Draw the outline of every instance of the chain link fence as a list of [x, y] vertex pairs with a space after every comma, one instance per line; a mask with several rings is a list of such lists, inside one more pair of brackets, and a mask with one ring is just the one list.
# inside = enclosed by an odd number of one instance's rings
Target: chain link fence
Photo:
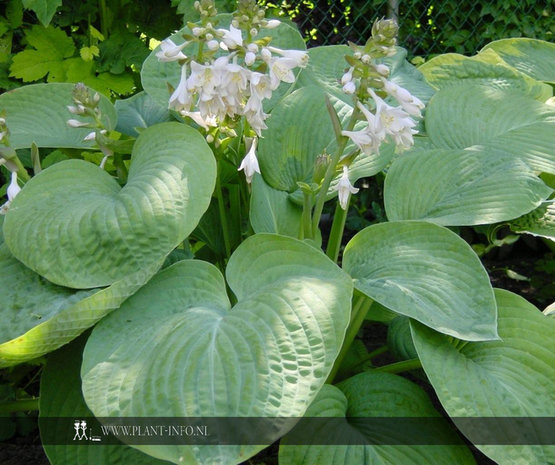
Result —
[[395, 18], [399, 25], [399, 44], [407, 49], [410, 57], [420, 56], [429, 57], [439, 53], [454, 52], [472, 55], [490, 41], [510, 37], [528, 37], [552, 41], [555, 30], [552, 1], [511, 0], [494, 2], [485, 0], [338, 0], [266, 1], [264, 2], [275, 15], [288, 16], [295, 22], [307, 39], [308, 47], [345, 43], [349, 41], [361, 44], [368, 38], [374, 20], [382, 17]]

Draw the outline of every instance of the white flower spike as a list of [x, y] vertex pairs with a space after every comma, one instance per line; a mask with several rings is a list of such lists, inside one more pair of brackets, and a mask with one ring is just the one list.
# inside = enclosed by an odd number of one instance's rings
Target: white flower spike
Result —
[[348, 205], [350, 194], [354, 194], [358, 193], [359, 189], [358, 188], [354, 188], [350, 182], [348, 175], [348, 167], [343, 165], [343, 173], [337, 186], [338, 198], [340, 205], [343, 210], [346, 210]]
[[238, 171], [244, 170], [247, 182], [250, 184], [255, 172], [260, 174], [260, 170], [256, 154], [257, 138], [253, 138], [251, 146], [247, 154], [242, 161]]

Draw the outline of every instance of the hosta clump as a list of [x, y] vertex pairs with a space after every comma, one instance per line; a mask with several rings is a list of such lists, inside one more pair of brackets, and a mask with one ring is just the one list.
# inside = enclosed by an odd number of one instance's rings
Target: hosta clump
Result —
[[[51, 464], [87, 464], [92, 456], [108, 465], [138, 463], [239, 464], [281, 437], [281, 464], [443, 463], [472, 464], [475, 460], [458, 435], [463, 434], [498, 463], [551, 463], [554, 451], [534, 438], [531, 445], [483, 445], [467, 417], [530, 417], [552, 415], [553, 320], [514, 294], [492, 289], [488, 275], [471, 247], [449, 227], [498, 223], [552, 239], [551, 187], [537, 172], [553, 173], [555, 111], [545, 102], [551, 97], [555, 71], [535, 62], [554, 53], [551, 44], [513, 40], [493, 44], [472, 58], [449, 54], [433, 58], [418, 70], [405, 60], [406, 52], [396, 45], [396, 24], [387, 20], [377, 21], [366, 44], [306, 49], [294, 27], [268, 18], [255, 1], [241, 0], [234, 15], [219, 15], [212, 0], [196, 2], [201, 19], [161, 42], [144, 63], [141, 75], [144, 93], [114, 105], [88, 87], [57, 84], [29, 86], [0, 96], [0, 150], [8, 188], [0, 251], [1, 303], [0, 366], [11, 366], [49, 353], [96, 324], [92, 332], [50, 357], [41, 383], [41, 417], [72, 431], [75, 415], [96, 416], [106, 425], [120, 417], [231, 418], [278, 418], [268, 431], [244, 428], [251, 441], [238, 444], [137, 444], [132, 437], [120, 437], [130, 445], [45, 444]], [[366, 227], [345, 244], [343, 233], [351, 198], [365, 188], [357, 179], [384, 176], [384, 206], [388, 221]], [[406, 360], [379, 368], [357, 336], [366, 319], [403, 321], [402, 333], [392, 324], [389, 339], [407, 350], [391, 350]], [[418, 368], [460, 430], [452, 430], [421, 389], [398, 373]], [[409, 417], [431, 419], [428, 431], [438, 444], [417, 444], [400, 434]], [[323, 253], [320, 223], [326, 201], [337, 205]], [[321, 417], [323, 428], [303, 432], [290, 429], [302, 416]], [[325, 429], [353, 441], [326, 442]], [[376, 417], [400, 420], [397, 428], [370, 421]], [[67, 392], [52, 387], [67, 378]], [[29, 161], [19, 157], [34, 143]], [[225, 439], [227, 422], [214, 435]]]

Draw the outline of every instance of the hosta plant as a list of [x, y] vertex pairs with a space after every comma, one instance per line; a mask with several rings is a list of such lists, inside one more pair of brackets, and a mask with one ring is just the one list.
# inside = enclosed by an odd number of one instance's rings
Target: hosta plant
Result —
[[[144, 92], [114, 104], [87, 86], [58, 83], [31, 85], [0, 95], [0, 152], [8, 197], [2, 208], [0, 366], [6, 368], [46, 356], [40, 395], [40, 418], [45, 450], [52, 465], [100, 463], [110, 465], [133, 463], [239, 464], [280, 439], [280, 464], [475, 464], [463, 437], [499, 464], [554, 464], [555, 453], [534, 418], [553, 416], [554, 320], [514, 293], [493, 288], [474, 249], [455, 233], [458, 226], [507, 224], [515, 231], [553, 240], [552, 177], [555, 173], [554, 45], [536, 40], [510, 39], [492, 43], [473, 57], [450, 54], [438, 56], [417, 69], [405, 60], [406, 52], [395, 44], [396, 24], [388, 20], [377, 21], [366, 44], [305, 49], [301, 36], [291, 25], [267, 18], [253, 0], [240, 0], [234, 15], [218, 15], [212, 0], [195, 2], [201, 18], [163, 41], [144, 62], [141, 75]], [[212, 441], [180, 442], [138, 441], [131, 434], [116, 434], [123, 443], [83, 441], [85, 426], [77, 419], [95, 417], [103, 428], [122, 419], [205, 419], [212, 433]], [[384, 178], [383, 197], [387, 221], [368, 226], [346, 242], [343, 238], [348, 206], [367, 178]], [[367, 320], [389, 321], [388, 348], [400, 361], [377, 367], [357, 335]], [[426, 443], [398, 428], [411, 419], [434, 440]], [[483, 440], [480, 420], [494, 419], [498, 433]], [[444, 411], [440, 413], [415, 378], [435, 391]], [[321, 230], [323, 212], [335, 205], [331, 229]], [[244, 427], [244, 441], [226, 439]], [[53, 431], [71, 435], [67, 441], [53, 439]], [[247, 426], [266, 419], [263, 429]], [[413, 379], [400, 375], [413, 369]]]

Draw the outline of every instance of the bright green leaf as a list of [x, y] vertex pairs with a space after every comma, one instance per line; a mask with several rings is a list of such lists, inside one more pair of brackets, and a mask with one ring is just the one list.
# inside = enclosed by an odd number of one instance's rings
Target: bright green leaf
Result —
[[109, 35], [111, 36], [99, 44], [100, 53], [100, 57], [97, 63], [97, 70], [101, 72], [109, 72], [113, 74], [121, 74], [125, 72], [126, 67], [135, 66], [138, 70], [148, 55], [148, 48], [145, 42], [134, 34], [126, 30], [121, 30]]
[[6, 7], [5, 15], [10, 24], [12, 29], [15, 29], [20, 27], [22, 23], [23, 15], [23, 8], [21, 0], [9, 0]]
[[[475, 465], [472, 455], [445, 420], [442, 420], [424, 391], [416, 385], [396, 375], [369, 371], [357, 375], [335, 386], [325, 385], [307, 411], [306, 417], [326, 417], [329, 424], [322, 423], [321, 429], [303, 433], [316, 441], [327, 436], [333, 441], [340, 437], [355, 443], [350, 445], [290, 445], [301, 440], [295, 437], [295, 429], [281, 441], [279, 459], [281, 465], [354, 465], [369, 464], [392, 465]], [[418, 434], [432, 438], [440, 445], [406, 445], [409, 428], [404, 429], [398, 425], [369, 421], [374, 417], [381, 417], [389, 420], [398, 417], [400, 426], [405, 418], [416, 417], [420, 419], [430, 417], [430, 423], [423, 422]]]
[[[515, 421], [501, 421], [507, 417], [523, 417], [523, 426], [527, 425], [526, 418], [543, 417], [553, 417], [555, 413], [555, 400], [553, 392], [553, 380], [555, 376], [555, 337], [555, 320], [544, 315], [536, 308], [521, 297], [504, 290], [496, 290], [499, 314], [498, 329], [501, 340], [486, 342], [465, 342], [437, 333], [415, 322], [411, 323], [414, 342], [424, 368], [443, 406], [452, 418], [499, 418], [500, 422], [492, 427], [498, 441], [513, 437], [517, 443], [520, 429]], [[484, 445], [480, 442], [489, 431], [465, 427], [465, 422], [461, 420], [457, 427], [483, 452], [498, 463], [507, 464], [545, 465], [555, 462], [555, 447], [538, 445]], [[542, 432], [528, 428], [525, 444], [536, 444]]]
[[534, 170], [542, 172], [555, 173], [555, 107], [544, 104], [515, 91], [507, 91], [470, 84], [463, 84], [439, 90], [431, 100], [426, 111], [426, 130], [430, 139], [437, 148], [463, 148], [479, 145], [483, 146], [485, 151], [491, 149], [495, 152], [503, 152], [523, 161]]
[[166, 256], [193, 230], [208, 206], [215, 183], [216, 170], [214, 157], [203, 137], [197, 132], [179, 123], [162, 123], [146, 129], [136, 141], [131, 159], [128, 182], [123, 188], [107, 173], [97, 166], [82, 160], [70, 160], [58, 163], [43, 171], [28, 182], [12, 203], [4, 224], [5, 241], [13, 254], [23, 263], [54, 283], [75, 288], [88, 288], [108, 285], [139, 269], [161, 264]]
[[111, 91], [120, 94], [129, 94], [134, 88], [135, 84], [132, 76], [128, 73], [120, 74], [103, 73], [96, 75], [95, 62], [85, 62], [80, 58], [71, 58], [64, 61], [64, 67], [66, 70], [66, 78], [68, 82], [82, 82], [88, 86], [109, 97], [111, 96]]
[[450, 149], [422, 150], [404, 154], [393, 163], [387, 174], [384, 191], [385, 206], [388, 218], [392, 221], [415, 219], [423, 219], [442, 225], [468, 225], [489, 224], [513, 219], [531, 211], [540, 205], [552, 192], [522, 161], [498, 151], [477, 146], [466, 149]]
[[43, 26], [48, 26], [58, 7], [62, 6], [62, 0], [22, 0], [23, 6], [27, 9], [34, 11], [37, 17]]
[[[68, 111], [67, 106], [72, 104], [72, 91], [75, 85], [67, 83], [42, 84], [28, 85], [0, 95], [0, 107], [6, 111], [6, 121], [11, 134], [10, 141], [13, 148], [17, 149], [30, 147], [34, 141], [38, 147], [69, 148], [90, 148], [93, 144], [89, 142], [84, 142], [83, 138], [91, 131], [87, 128], [70, 128], [67, 124], [67, 120], [76, 117]], [[102, 112], [102, 121], [106, 128], [110, 130], [116, 126], [116, 110], [107, 98], [102, 95], [99, 105]]]
[[[86, 346], [82, 370], [84, 398], [96, 416], [243, 417], [301, 417], [323, 385], [339, 352], [349, 319], [352, 288], [351, 279], [320, 251], [298, 240], [278, 235], [258, 234], [244, 241], [231, 257], [226, 272], [229, 286], [239, 301], [232, 309], [228, 300], [224, 279], [216, 267], [206, 262], [191, 260], [181, 261], [162, 271], [119, 309], [95, 328]], [[189, 446], [136, 446], [142, 451], [174, 463], [201, 464], [205, 463], [238, 464], [265, 446], [214, 445], [201, 448]], [[287, 432], [277, 428], [271, 435], [270, 442]], [[122, 327], [128, 336], [125, 340], [121, 337]]]
[[355, 288], [386, 307], [398, 313], [415, 319], [441, 332], [467, 340], [488, 340], [497, 338], [496, 323], [496, 306], [489, 278], [479, 259], [468, 244], [454, 233], [445, 228], [430, 223], [410, 221], [382, 223], [370, 226], [355, 235], [346, 246], [343, 259], [343, 267], [354, 279]]
[[27, 43], [37, 50], [27, 49], [13, 56], [13, 62], [10, 68], [11, 72], [10, 76], [19, 78], [26, 82], [36, 81], [48, 74], [47, 80], [50, 82], [57, 82], [65, 80], [65, 74], [63, 64], [64, 59], [72, 56], [75, 50], [73, 40], [62, 30], [53, 26], [43, 27], [35, 24], [26, 34]]
[[94, 46], [86, 47], [82, 47], [80, 50], [80, 55], [81, 57], [84, 61], [88, 62], [92, 61], [95, 57], [99, 56], [99, 51], [98, 47], [93, 45]]

